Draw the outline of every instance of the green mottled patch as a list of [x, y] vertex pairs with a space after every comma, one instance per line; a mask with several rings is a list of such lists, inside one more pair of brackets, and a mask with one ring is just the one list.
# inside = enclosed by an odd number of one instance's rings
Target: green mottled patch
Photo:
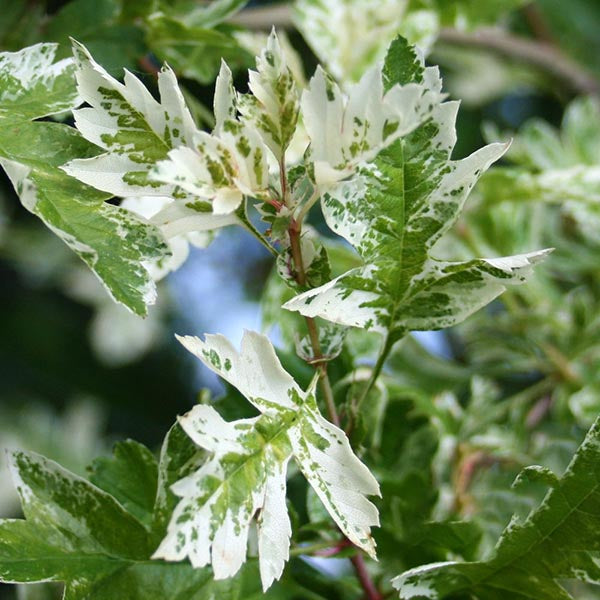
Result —
[[250, 155], [251, 147], [247, 138], [241, 135], [236, 141], [236, 148], [245, 159]]
[[216, 160], [208, 156], [205, 156], [206, 165], [210, 175], [212, 183], [216, 187], [226, 187], [229, 185], [230, 181], [226, 173], [226, 170], [223, 163]]
[[63, 61], [60, 69], [54, 63], [57, 44], [37, 44], [16, 52], [0, 52], [0, 122], [6, 119], [14, 121], [18, 119], [33, 119], [60, 113], [75, 108], [79, 102], [74, 77], [75, 66], [72, 61]]
[[[397, 140], [351, 180], [338, 184], [323, 200], [323, 214], [332, 230], [342, 236], [356, 249], [365, 264], [342, 275], [335, 284], [316, 288], [288, 302], [285, 307], [297, 310], [308, 316], [319, 316], [335, 322], [390, 334], [390, 340], [398, 339], [408, 331], [438, 329], [453, 325], [488, 303], [504, 290], [503, 284], [522, 284], [530, 260], [515, 259], [514, 267], [495, 267], [483, 260], [448, 263], [437, 261], [429, 254], [437, 240], [456, 222], [468, 195], [483, 171], [503, 153], [501, 145], [486, 147], [462, 161], [452, 161], [451, 156], [455, 138], [453, 112], [427, 104], [422, 113], [429, 117], [411, 133]], [[388, 90], [396, 84], [419, 83], [423, 77], [423, 67], [412, 49], [399, 37], [389, 50], [384, 71], [385, 86]], [[362, 150], [367, 123], [355, 123], [357, 136], [349, 150], [356, 157]], [[384, 135], [392, 135], [395, 125], [384, 126]]]
[[160, 182], [155, 181], [149, 178], [149, 174], [148, 171], [129, 171], [122, 176], [123, 181], [129, 185], [134, 186], [140, 187], [144, 187], [157, 188], [161, 186]]
[[220, 370], [221, 368], [221, 361], [220, 357], [217, 352], [213, 349], [209, 350], [211, 351], [207, 351], [206, 350], [205, 355], [207, 359], [215, 369]]
[[[0, 126], [0, 161], [21, 165], [23, 173], [7, 171], [24, 205], [53, 230], [98, 276], [114, 299], [140, 315], [146, 314], [148, 304], [153, 301], [154, 285], [142, 262], [150, 260], [158, 260], [170, 253], [159, 231], [147, 222], [143, 222], [130, 212], [104, 202], [110, 195], [93, 189], [66, 175], [59, 167], [72, 158], [93, 156], [97, 149], [81, 138], [77, 131], [62, 124], [45, 122], [23, 122], [7, 128]], [[146, 174], [139, 173], [139, 177], [144, 180]]]
[[206, 201], [197, 200], [192, 202], [186, 202], [185, 206], [190, 209], [195, 211], [199, 213], [212, 213], [212, 207], [211, 203]]
[[254, 154], [253, 165], [256, 182], [259, 188], [264, 185], [263, 176], [263, 170], [262, 166], [263, 162], [263, 153], [262, 149], [258, 147], [255, 150]]

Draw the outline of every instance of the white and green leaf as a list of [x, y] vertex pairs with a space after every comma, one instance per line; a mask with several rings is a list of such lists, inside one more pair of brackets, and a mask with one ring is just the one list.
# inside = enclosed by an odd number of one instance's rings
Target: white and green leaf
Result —
[[600, 518], [600, 487], [599, 482], [600, 422], [596, 421], [562, 477], [558, 479], [545, 471], [540, 475], [552, 484], [541, 505], [522, 521], [515, 517], [504, 531], [491, 555], [485, 559], [477, 562], [448, 562], [425, 565], [408, 571], [393, 580], [393, 585], [398, 591], [402, 600], [421, 598], [440, 600], [461, 595], [475, 596], [483, 600], [499, 600], [510, 597], [515, 600], [572, 600], [572, 596], [559, 583], [564, 580], [576, 579], [600, 585], [600, 570], [597, 559], [599, 547], [597, 532]]
[[429, 9], [414, 8], [409, 0], [374, 0], [367, 2], [360, 0], [298, 0], [295, 4], [294, 22], [320, 60], [339, 81], [358, 81], [366, 71], [379, 61], [383, 59], [387, 48], [395, 36], [400, 33], [425, 51], [429, 48], [437, 35], [439, 25], [437, 11]]
[[480, 193], [486, 205], [495, 205], [501, 202], [546, 202], [560, 205], [567, 214], [573, 218], [587, 238], [596, 242], [600, 239], [600, 105], [596, 98], [584, 97], [573, 101], [566, 109], [560, 130], [539, 119], [528, 121], [515, 136], [508, 157], [514, 164], [510, 166], [493, 169], [481, 180]]
[[179, 187], [191, 195], [211, 200], [214, 215], [231, 215], [241, 204], [244, 196], [261, 197], [267, 193], [269, 182], [267, 155], [268, 151], [257, 130], [236, 118], [237, 102], [230, 69], [223, 63], [216, 83], [215, 104], [216, 127], [212, 134], [200, 131], [193, 135], [193, 147], [178, 147], [168, 152], [168, 158], [157, 163], [150, 177], [155, 181], [169, 184]]
[[158, 260], [170, 254], [157, 228], [122, 209], [105, 203], [108, 196], [71, 179], [60, 170], [60, 165], [74, 157], [93, 157], [95, 149], [72, 129], [62, 124], [45, 122], [35, 123], [30, 120], [74, 108], [81, 102], [74, 80], [75, 65], [71, 59], [53, 63], [57, 45], [39, 44], [15, 53], [0, 53], [0, 78], [3, 84], [0, 94], [0, 163], [7, 173], [23, 205], [38, 217], [90, 266], [114, 299], [138, 314], [144, 314], [155, 297], [155, 285], [142, 263], [149, 260]]
[[103, 149], [103, 153], [95, 157], [73, 160], [63, 167], [67, 173], [85, 183], [115, 196], [153, 195], [174, 197], [180, 195], [176, 186], [160, 185], [147, 176], [158, 160], [165, 159], [170, 149], [182, 146], [191, 146], [196, 128], [171, 69], [165, 66], [157, 76], [161, 102], [156, 101], [139, 79], [126, 70], [123, 84], [112, 77], [92, 57], [83, 45], [73, 41], [73, 50], [77, 68], [75, 72], [79, 94], [91, 106], [74, 111], [75, 125], [86, 139]]
[[[161, 457], [159, 482], [156, 476], [156, 464], [152, 455], [146, 448], [131, 441], [118, 445], [114, 457], [95, 462], [93, 477], [97, 486], [65, 470], [55, 463], [35, 454], [12, 452], [9, 457], [14, 481], [20, 495], [25, 519], [0, 519], [0, 581], [4, 583], [28, 583], [56, 581], [65, 583], [64, 600], [113, 600], [117, 598], [160, 600], [167, 598], [197, 600], [214, 597], [226, 600], [237, 598], [237, 582], [223, 584], [214, 581], [210, 569], [194, 569], [187, 564], [175, 565], [149, 559], [155, 545], [155, 534], [149, 531], [153, 497], [158, 484], [160, 498], [164, 497], [165, 477], [180, 475], [183, 460], [192, 459], [196, 452], [182, 431], [181, 438], [171, 432], [168, 451]], [[163, 519], [153, 518], [156, 530], [162, 533]], [[154, 511], [156, 518], [164, 505], [157, 500]], [[185, 443], [185, 448], [174, 442], [174, 438]]]
[[[531, 266], [543, 258], [548, 250], [513, 257], [482, 259], [454, 263], [435, 259], [431, 254], [432, 247], [456, 221], [468, 195], [480, 176], [507, 148], [502, 144], [490, 144], [462, 160], [453, 161], [450, 157], [456, 141], [455, 122], [458, 105], [454, 102], [431, 103], [431, 97], [421, 95], [417, 102], [427, 99], [427, 107], [413, 108], [411, 115], [419, 115], [419, 127], [405, 134], [377, 157], [374, 162], [361, 168], [356, 176], [331, 188], [321, 201], [325, 218], [331, 229], [346, 239], [358, 252], [365, 264], [317, 288], [303, 293], [287, 302], [284, 307], [310, 317], [319, 316], [334, 322], [390, 334], [396, 340], [410, 330], [426, 330], [444, 328], [459, 322], [495, 298], [509, 285], [523, 283], [531, 271]], [[383, 72], [387, 89], [403, 89], [412, 84], [437, 91], [442, 86], [436, 70], [424, 66], [404, 40], [399, 38], [391, 46]]]
[[410, 133], [429, 117], [433, 108], [441, 100], [441, 82], [434, 67], [426, 70], [421, 80], [408, 82], [402, 85], [395, 82], [385, 89], [381, 70], [377, 67], [370, 68], [355, 85], [351, 85], [346, 96], [340, 87], [318, 66], [301, 98], [301, 110], [303, 122], [310, 140], [307, 161], [311, 166], [315, 183], [325, 189], [354, 174], [359, 166], [374, 159], [380, 151], [389, 146], [397, 139]]
[[[167, 158], [170, 150], [177, 149], [190, 152], [198, 132], [172, 70], [166, 65], [158, 74], [159, 103], [134, 74], [126, 71], [123, 84], [116, 80], [94, 60], [84, 46], [74, 41], [73, 48], [77, 67], [75, 72], [79, 93], [90, 106], [74, 111], [76, 126], [85, 138], [105, 151], [96, 156], [77, 158], [64, 165], [63, 170], [80, 181], [113, 195], [129, 198], [129, 207], [135, 206], [135, 212], [152, 219], [167, 239], [183, 234], [203, 234], [231, 224], [240, 224], [234, 214], [224, 218], [212, 214], [211, 205], [206, 196], [207, 189], [190, 188], [180, 176], [166, 177], [163, 182], [158, 182], [153, 175], [156, 165]], [[157, 265], [155, 260], [150, 268], [154, 277], [159, 278], [182, 262], [187, 254], [187, 245], [178, 240], [171, 243], [185, 251], [175, 253], [180, 260]], [[171, 200], [159, 214], [152, 210], [155, 203], [149, 197], [167, 198]]]
[[[68, 578], [73, 567], [69, 560], [77, 560], [80, 580], [104, 577], [122, 566], [118, 561], [111, 561], [111, 556], [118, 556], [125, 560], [137, 560], [145, 558], [150, 551], [146, 529], [112, 497], [91, 484], [38, 455], [15, 452], [10, 455], [10, 467], [26, 520], [1, 521], [0, 578], [3, 582], [38, 581], [47, 579], [64, 580]], [[24, 537], [27, 542], [29, 561], [22, 561], [23, 548], [13, 544]]]
[[250, 127], [257, 129], [267, 147], [271, 150], [276, 159], [280, 162], [296, 130], [299, 108], [299, 94], [294, 76], [286, 63], [286, 59], [274, 29], [268, 38], [266, 46], [256, 60], [257, 70], [249, 70], [249, 86], [251, 93], [238, 96], [239, 110]]
[[199, 469], [173, 486], [173, 491], [182, 498], [175, 511], [166, 536], [155, 555], [166, 560], [181, 560], [188, 556], [196, 567], [211, 563], [217, 579], [233, 576], [245, 561], [249, 531], [256, 512], [261, 509], [257, 524], [260, 571], [264, 590], [280, 577], [289, 554], [290, 525], [285, 502], [285, 476], [288, 461], [293, 457], [344, 534], [358, 546], [374, 556], [375, 546], [369, 529], [378, 523], [377, 509], [365, 496], [379, 493], [378, 484], [367, 468], [354, 454], [344, 433], [321, 416], [311, 391], [304, 392], [282, 367], [271, 344], [265, 336], [252, 332], [245, 332], [240, 353], [222, 336], [207, 336], [205, 341], [191, 337], [180, 338], [181, 343], [206, 365], [238, 389], [262, 413], [256, 418], [225, 422], [213, 408], [202, 405], [197, 406], [180, 420], [180, 424], [196, 444], [209, 452], [210, 456]]
[[30, 120], [56, 114], [73, 109], [81, 103], [74, 81], [75, 64], [71, 58], [54, 62], [58, 44], [44, 43], [28, 47], [16, 52], [0, 52], [0, 120], [6, 118], [14, 121], [18, 119]]

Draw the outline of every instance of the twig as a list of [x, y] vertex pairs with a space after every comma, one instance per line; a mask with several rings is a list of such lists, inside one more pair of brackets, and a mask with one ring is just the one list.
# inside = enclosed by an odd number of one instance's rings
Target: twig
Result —
[[[306, 283], [306, 273], [302, 256], [301, 241], [301, 221], [293, 219], [288, 230], [291, 251], [295, 269], [296, 281], [303, 287]], [[350, 558], [358, 579], [365, 593], [367, 600], [382, 600], [382, 596], [371, 579], [365, 564], [363, 555], [359, 553]], [[340, 422], [335, 403], [332, 389], [327, 372], [327, 362], [320, 362], [318, 367], [321, 373], [320, 382], [326, 402], [330, 420], [338, 427]], [[323, 358], [319, 338], [317, 325], [314, 319], [310, 317], [305, 317], [315, 360]], [[282, 189], [282, 196], [285, 202], [287, 195], [287, 189]], [[287, 185], [282, 177], [282, 186]], [[383, 363], [381, 360], [380, 370]], [[352, 543], [348, 539], [348, 544]]]
[[290, 549], [290, 556], [294, 556], [309, 555], [318, 554], [325, 551], [330, 550], [336, 546], [332, 546], [332, 541], [327, 541], [325, 542], [317, 542], [312, 544], [308, 544], [304, 546], [300, 545], [295, 546]]
[[533, 2], [522, 8], [522, 12], [532, 32], [537, 39], [548, 44], [555, 45], [555, 39], [545, 19], [538, 6]]
[[229, 19], [229, 22], [249, 29], [258, 30], [269, 29], [273, 26], [277, 28], [290, 28], [292, 25], [292, 13], [290, 4], [276, 4], [270, 6], [251, 8], [246, 9], [236, 14]]
[[[362, 554], [358, 553], [350, 559], [361, 586], [365, 593], [366, 600], [383, 600], [382, 596], [376, 587], [369, 574]], [[306, 274], [304, 269], [300, 239], [300, 223], [294, 220], [289, 229], [290, 242], [293, 259], [295, 264], [297, 281], [301, 285], [306, 284]], [[332, 389], [327, 373], [327, 362], [322, 362], [319, 366], [321, 373], [321, 383], [331, 421], [338, 427], [340, 423], [334, 400]], [[305, 317], [314, 354], [317, 359], [322, 357], [316, 322], [311, 317]], [[383, 365], [385, 346], [380, 356], [383, 360], [378, 361], [380, 371]], [[367, 392], [374, 381], [372, 376]]]
[[473, 32], [465, 32], [450, 28], [442, 28], [439, 34], [439, 41], [455, 45], [492, 51], [504, 57], [533, 65], [568, 85], [572, 92], [600, 96], [600, 82], [577, 63], [566, 56], [554, 46], [546, 42], [535, 41], [508, 33], [496, 28], [483, 28]]
[[316, 551], [314, 555], [325, 558], [329, 557], [333, 557], [340, 553], [344, 549], [353, 545], [351, 541], [345, 537], [333, 546], [328, 548]]
[[473, 503], [469, 491], [476, 474], [482, 469], [488, 468], [496, 464], [509, 464], [515, 462], [510, 459], [502, 457], [496, 457], [489, 454], [482, 450], [477, 450], [463, 456], [459, 461], [455, 475], [455, 511], [463, 515], [467, 515], [472, 508]]
[[362, 554], [357, 554], [350, 559], [353, 567], [363, 589], [367, 600], [382, 600], [383, 596], [377, 589], [369, 574]]
[[581, 385], [581, 380], [578, 374], [575, 372], [568, 359], [556, 346], [548, 342], [540, 342], [540, 347], [563, 380], [574, 384]]
[[[313, 318], [309, 317], [305, 317], [309, 336], [314, 356], [314, 360], [317, 364], [321, 374], [320, 379], [321, 388], [325, 399], [330, 420], [338, 427], [340, 422], [335, 403], [331, 384], [327, 372], [327, 362], [321, 360], [323, 357], [320, 344], [317, 324]], [[294, 263], [297, 282], [302, 286], [306, 285], [306, 274], [303, 261], [300, 236], [301, 234], [301, 224], [294, 219], [288, 231], [292, 256]]]
[[546, 416], [549, 413], [553, 403], [552, 395], [548, 394], [538, 400], [528, 412], [525, 419], [525, 425], [528, 430], [535, 429]]
[[383, 343], [377, 360], [374, 366], [369, 379], [359, 398], [353, 398], [350, 409], [350, 418], [346, 430], [346, 434], [350, 436], [355, 426], [356, 416], [358, 413], [362, 404], [375, 384], [382, 370], [384, 364], [394, 344], [394, 342], [389, 334], [385, 338]]

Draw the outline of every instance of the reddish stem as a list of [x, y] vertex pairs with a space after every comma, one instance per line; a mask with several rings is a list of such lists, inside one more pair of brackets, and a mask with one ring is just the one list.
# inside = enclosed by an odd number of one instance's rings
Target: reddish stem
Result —
[[283, 204], [277, 200], [273, 198], [268, 198], [264, 201], [271, 205], [279, 212], [283, 206]]
[[358, 579], [365, 593], [366, 600], [383, 600], [383, 596], [376, 587], [369, 574], [362, 554], [357, 554], [350, 559]]
[[315, 552], [315, 555], [322, 557], [331, 557], [335, 556], [345, 548], [353, 544], [347, 538], [343, 538], [341, 541], [334, 546], [330, 548], [328, 548]]

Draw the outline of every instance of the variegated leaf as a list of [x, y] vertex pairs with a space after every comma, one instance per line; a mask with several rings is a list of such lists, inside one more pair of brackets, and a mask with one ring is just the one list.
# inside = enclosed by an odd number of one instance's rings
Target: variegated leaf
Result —
[[39, 218], [88, 264], [115, 300], [123, 304], [135, 313], [143, 315], [156, 296], [154, 284], [143, 263], [164, 258], [169, 252], [157, 228], [121, 208], [105, 203], [108, 196], [69, 177], [58, 167], [74, 157], [94, 157], [95, 149], [72, 128], [59, 123], [31, 122], [29, 118], [46, 115], [67, 109], [79, 103], [73, 79], [71, 61], [52, 64], [55, 49], [54, 45], [37, 45], [19, 52], [0, 54], [0, 78], [7, 86], [1, 90], [0, 131], [0, 163], [7, 173], [23, 205]]
[[480, 188], [481, 195], [486, 203], [493, 205], [504, 202], [542, 201], [561, 205], [563, 211], [573, 218], [587, 238], [595, 243], [600, 242], [600, 102], [594, 97], [577, 98], [567, 107], [560, 131], [543, 120], [535, 119], [527, 122], [515, 136], [508, 157], [515, 165], [490, 170], [482, 180]]
[[[408, 331], [437, 329], [456, 324], [489, 302], [504, 290], [506, 285], [524, 282], [533, 264], [543, 258], [547, 251], [499, 259], [481, 259], [455, 263], [437, 260], [429, 254], [433, 245], [455, 222], [469, 193], [484, 170], [504, 153], [506, 146], [493, 143], [458, 161], [449, 159], [456, 141], [455, 122], [458, 104], [453, 101], [428, 106], [431, 117], [410, 134], [401, 138], [352, 179], [339, 183], [323, 198], [323, 210], [328, 226], [355, 247], [365, 264], [313, 290], [308, 291], [287, 302], [284, 307], [307, 316], [320, 316], [331, 321], [391, 334], [391, 339], [397, 339]], [[425, 67], [404, 40], [398, 38], [390, 48], [384, 71], [386, 88], [410, 81], [438, 90], [442, 86], [436, 71]]]
[[268, 38], [266, 46], [256, 61], [257, 71], [249, 70], [249, 86], [252, 93], [239, 96], [239, 109], [248, 125], [257, 129], [264, 142], [273, 153], [277, 160], [280, 161], [296, 130], [299, 108], [299, 94], [293, 74], [286, 64], [286, 60], [274, 29]]
[[198, 470], [175, 484], [172, 489], [181, 498], [169, 526], [167, 535], [156, 552], [154, 557], [180, 561], [187, 556], [196, 567], [211, 563], [217, 579], [230, 577], [238, 571], [245, 559], [249, 529], [256, 512], [261, 510], [257, 521], [260, 572], [264, 590], [280, 577], [289, 554], [290, 523], [285, 504], [285, 477], [288, 461], [293, 457], [339, 527], [350, 540], [373, 556], [376, 548], [369, 529], [378, 523], [377, 509], [365, 496], [379, 493], [379, 486], [368, 469], [353, 453], [346, 435], [320, 415], [312, 392], [302, 390], [282, 367], [269, 340], [259, 333], [245, 332], [240, 353], [223, 336], [207, 335], [205, 341], [192, 337], [179, 338], [183, 345], [205, 364], [239, 390], [262, 413], [256, 418], [225, 422], [213, 408], [203, 405], [197, 406], [179, 421], [194, 442], [209, 452], [210, 456]]
[[599, 463], [600, 435], [600, 421], [596, 420], [562, 477], [558, 478], [549, 470], [528, 468], [522, 476], [532, 476], [551, 485], [540, 506], [532, 510], [525, 520], [515, 515], [502, 534], [491, 554], [482, 560], [471, 562], [450, 561], [423, 565], [407, 571], [392, 580], [392, 585], [397, 589], [402, 600], [421, 599], [439, 600], [462, 597], [474, 597], [484, 600], [574, 600], [561, 584], [570, 578], [596, 584], [600, 584], [600, 569], [597, 556], [600, 548], [597, 532], [600, 515]]
[[[112, 77], [96, 62], [82, 45], [74, 42], [74, 54], [77, 66], [76, 75], [80, 94], [90, 106], [74, 111], [76, 126], [85, 138], [102, 148], [105, 152], [91, 158], [78, 158], [64, 165], [65, 172], [83, 182], [116, 196], [143, 199], [152, 196], [174, 199], [158, 214], [152, 213], [153, 219], [167, 239], [185, 233], [206, 232], [241, 222], [233, 214], [225, 218], [213, 215], [209, 197], [211, 189], [186, 186], [187, 179], [180, 174], [165, 177], [163, 182], [157, 182], [152, 173], [158, 163], [165, 160], [171, 150], [196, 156], [191, 149], [197, 137], [207, 135], [197, 130], [172, 70], [166, 65], [157, 76], [161, 102], [156, 101], [136, 76], [126, 70], [123, 84]], [[138, 213], [146, 215], [152, 212], [153, 201], [147, 199], [145, 207], [136, 202]], [[168, 268], [151, 269], [155, 275], [162, 275]], [[212, 168], [209, 163], [202, 163], [203, 172]]]
[[[164, 517], [172, 508], [166, 486], [194, 456], [195, 450], [183, 432], [175, 425], [165, 440], [157, 481], [157, 466], [152, 453], [143, 446], [131, 441], [117, 445], [113, 457], [99, 459], [93, 464], [92, 483], [67, 471], [55, 463], [36, 454], [16, 451], [9, 454], [10, 467], [20, 496], [25, 519], [0, 519], [0, 583], [65, 582], [64, 600], [112, 600], [125, 598], [150, 600], [218, 598], [222, 600], [238, 598], [239, 581], [215, 582], [209, 569], [195, 569], [188, 564], [173, 565], [150, 559], [156, 533], [162, 533], [166, 524]], [[159, 494], [152, 512], [153, 498], [158, 489]], [[154, 526], [150, 532], [151, 520]]]
[[244, 195], [256, 197], [264, 196], [267, 192], [269, 181], [268, 177], [267, 148], [256, 130], [242, 122], [236, 117], [237, 111], [236, 95], [233, 88], [231, 71], [223, 61], [216, 84], [215, 105], [216, 127], [212, 134], [199, 131], [193, 137], [193, 148], [183, 147], [177, 148], [168, 153], [168, 159], [158, 163], [151, 174], [153, 180], [178, 186], [192, 195], [212, 199], [212, 211], [218, 215], [230, 215], [241, 205]]
[[0, 119], [6, 117], [14, 121], [19, 118], [34, 119], [73, 109], [81, 103], [74, 82], [73, 76], [75, 68], [72, 59], [66, 59], [53, 63], [58, 45], [46, 43], [28, 47], [16, 52], [0, 53]]
[[167, 240], [171, 254], [148, 262], [144, 264], [155, 281], [159, 281], [169, 273], [178, 269], [188, 257], [190, 244], [199, 248], [205, 248], [211, 243], [219, 229], [224, 226], [238, 223], [236, 216], [222, 216], [212, 215], [210, 203], [200, 200], [183, 202], [166, 197], [154, 196], [127, 197], [122, 201], [120, 206], [148, 220], [159, 228]]
[[349, 88], [348, 95], [343, 94], [340, 88], [319, 66], [302, 96], [301, 105], [302, 118], [310, 141], [307, 160], [312, 166], [314, 180], [316, 184], [326, 188], [352, 175], [360, 165], [375, 158], [378, 153], [399, 138], [408, 134], [430, 116], [431, 112], [441, 99], [441, 82], [437, 76], [437, 69], [427, 69], [420, 79], [401, 85], [389, 82], [385, 91], [381, 70], [377, 67], [370, 68], [358, 82]]
[[315, 352], [309, 335], [302, 337], [296, 336], [295, 342], [296, 354], [309, 363], [317, 364], [324, 361], [329, 361], [334, 359], [341, 354], [347, 332], [347, 328], [333, 323], [327, 323], [319, 329], [319, 345], [320, 351], [319, 356], [315, 356]]
[[91, 106], [74, 111], [76, 126], [85, 138], [106, 151], [95, 157], [70, 161], [64, 168], [68, 174], [99, 189], [120, 197], [154, 195], [175, 197], [179, 195], [176, 186], [160, 185], [148, 178], [149, 172], [159, 160], [164, 159], [172, 148], [191, 145], [196, 128], [178, 86], [174, 73], [166, 65], [159, 74], [158, 80], [161, 102], [157, 102], [137, 77], [126, 70], [123, 85], [112, 77], [92, 57], [83, 45], [73, 41], [73, 51], [77, 67], [76, 75], [79, 94]]

